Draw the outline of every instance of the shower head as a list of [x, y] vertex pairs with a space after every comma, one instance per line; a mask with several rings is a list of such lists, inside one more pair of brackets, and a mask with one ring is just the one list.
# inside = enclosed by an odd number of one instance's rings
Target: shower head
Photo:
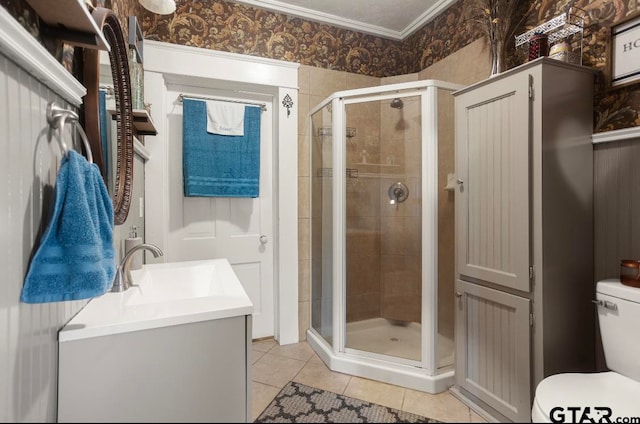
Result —
[[404, 104], [402, 100], [399, 98], [395, 98], [391, 101], [390, 106], [391, 108], [402, 109]]

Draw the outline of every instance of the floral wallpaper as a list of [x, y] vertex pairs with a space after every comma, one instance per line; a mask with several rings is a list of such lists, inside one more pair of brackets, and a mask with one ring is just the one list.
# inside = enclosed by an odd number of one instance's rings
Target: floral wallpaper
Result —
[[[481, 31], [468, 23], [465, 12], [468, 8], [469, 0], [459, 0], [434, 19], [406, 39], [401, 42], [404, 50], [413, 52], [410, 72], [418, 72], [428, 67], [461, 48], [481, 37]], [[394, 75], [390, 73], [386, 76]]]
[[[216, 0], [177, 0], [177, 11], [171, 15], [156, 15], [143, 11], [142, 22], [145, 38], [173, 43], [297, 62], [301, 64], [379, 77], [398, 75], [420, 71], [480, 37], [482, 33], [467, 22], [464, 11], [468, 9], [470, 0], [460, 0], [402, 42], [381, 38], [231, 2]], [[583, 10], [586, 17], [583, 46], [583, 64], [604, 71], [606, 67], [606, 47], [609, 25], [635, 13], [638, 8], [638, 0], [534, 0], [536, 13], [531, 14], [522, 32], [564, 12], [569, 5]], [[595, 132], [631, 127], [640, 124], [640, 88], [629, 87], [611, 91], [606, 89], [601, 71], [595, 81]], [[511, 50], [511, 67], [523, 62], [522, 51]]]
[[171, 15], [158, 15], [143, 11], [142, 26], [145, 38], [173, 43], [284, 60], [311, 66], [381, 77], [387, 75], [392, 68], [396, 74], [411, 73], [413, 53], [403, 49], [401, 44], [381, 38], [260, 9], [236, 3], [212, 0], [178, 0], [176, 12]]
[[[157, 15], [144, 10], [136, 0], [94, 0], [95, 5], [112, 8], [120, 20], [126, 33], [128, 15], [137, 15], [147, 39], [296, 62], [306, 65], [372, 76], [383, 77], [418, 72], [481, 37], [481, 32], [466, 20], [465, 13], [471, 0], [459, 0], [422, 28], [403, 41], [395, 41], [223, 0], [177, 0], [177, 11], [170, 15]], [[583, 64], [599, 70], [594, 87], [595, 99], [594, 127], [597, 132], [631, 127], [640, 125], [640, 84], [614, 90], [607, 90], [602, 71], [607, 70], [606, 45], [609, 34], [609, 26], [637, 12], [639, 0], [527, 0], [536, 3], [535, 12], [530, 15], [522, 32], [566, 11], [569, 5], [583, 10], [586, 17], [583, 46]], [[0, 5], [4, 7], [58, 59], [73, 72], [73, 48], [56, 40], [48, 40], [41, 35], [37, 16], [24, 0], [0, 0]], [[522, 63], [522, 52], [511, 50], [510, 66]]]
[[599, 70], [596, 80], [594, 95], [595, 103], [594, 130], [598, 132], [634, 127], [640, 125], [640, 84], [614, 90], [608, 90], [606, 86], [603, 72], [607, 71], [606, 49], [610, 31], [609, 26], [638, 12], [639, 6], [637, 0], [576, 0], [569, 2], [562, 2], [546, 0], [542, 2], [537, 18], [541, 22], [560, 13], [567, 3], [585, 11], [587, 17], [585, 21], [583, 52], [583, 64]]

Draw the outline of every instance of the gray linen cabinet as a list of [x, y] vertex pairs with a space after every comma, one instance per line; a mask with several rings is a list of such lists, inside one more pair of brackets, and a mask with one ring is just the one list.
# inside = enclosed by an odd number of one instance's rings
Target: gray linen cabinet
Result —
[[456, 268], [455, 327], [456, 358], [454, 391], [499, 418], [520, 422], [529, 421], [535, 386], [546, 376], [561, 372], [594, 371], [595, 341], [593, 261], [593, 153], [592, 145], [594, 73], [592, 69], [543, 57], [455, 92], [456, 162], [457, 187], [455, 197]]

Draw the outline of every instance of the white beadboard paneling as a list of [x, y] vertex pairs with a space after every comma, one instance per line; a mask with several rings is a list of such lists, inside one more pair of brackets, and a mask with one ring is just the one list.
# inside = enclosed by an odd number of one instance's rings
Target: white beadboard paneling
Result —
[[640, 259], [640, 169], [638, 165], [640, 158], [640, 147], [639, 138], [631, 138], [625, 140], [621, 140], [594, 145], [594, 197], [595, 205], [594, 209], [595, 231], [595, 280], [618, 277], [620, 268], [620, 259]]
[[0, 422], [56, 422], [57, 364], [57, 332], [87, 301], [47, 303], [36, 305], [20, 303], [19, 298], [31, 255], [37, 242], [43, 231], [52, 205], [55, 180], [60, 160], [60, 151], [57, 144], [49, 143], [46, 136], [46, 105], [53, 99], [62, 106], [70, 107], [65, 100], [46, 87], [37, 79], [5, 56], [0, 54], [0, 103], [4, 112], [0, 115], [0, 223], [0, 267], [3, 277], [0, 304], [0, 339], [4, 341], [0, 355], [1, 374], [0, 383]]
[[3, 342], [0, 351], [0, 422], [56, 422], [57, 366], [57, 332], [87, 301], [78, 301], [30, 305], [20, 303], [19, 298], [30, 259], [45, 228], [53, 200], [53, 191], [60, 158], [59, 146], [47, 140], [46, 108], [49, 101], [55, 101], [61, 106], [68, 108], [81, 105], [86, 89], [29, 33], [4, 8], [0, 8], [0, 177], [0, 267], [3, 276], [0, 291], [0, 338]]
[[[2, 333], [4, 342], [0, 346], [0, 362], [2, 381], [7, 381], [11, 379], [15, 366], [14, 361], [15, 357], [8, 353], [16, 350], [16, 341], [11, 336], [8, 330], [12, 324], [12, 318], [13, 312], [10, 308], [11, 303], [9, 299], [11, 298], [12, 287], [5, 278], [9, 277], [5, 274], [3, 278], [3, 283], [0, 287], [0, 329]], [[9, 252], [11, 243], [4, 225], [9, 222], [9, 215], [10, 193], [4, 186], [0, 188], [0, 221], [3, 226], [0, 235], [0, 265], [4, 265]], [[8, 153], [9, 146], [8, 128], [6, 124], [7, 117], [0, 113], [0, 171], [9, 169], [10, 160]], [[9, 405], [13, 403], [13, 397], [9, 385], [0, 383], [0, 421], [9, 422]], [[0, 78], [0, 93], [7, 93], [7, 81], [6, 77], [8, 62], [5, 58], [0, 56], [0, 74], [4, 76]], [[0, 95], [0, 110], [6, 111], [9, 107], [9, 97]], [[4, 179], [0, 184], [5, 184]], [[6, 173], [2, 171], [2, 176]]]

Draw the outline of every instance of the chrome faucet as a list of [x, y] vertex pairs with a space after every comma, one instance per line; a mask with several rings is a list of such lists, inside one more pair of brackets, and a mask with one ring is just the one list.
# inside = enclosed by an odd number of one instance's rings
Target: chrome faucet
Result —
[[127, 290], [132, 286], [130, 273], [131, 259], [135, 252], [145, 249], [151, 251], [156, 258], [163, 255], [162, 249], [152, 244], [144, 243], [131, 248], [122, 259], [116, 271], [115, 277], [110, 292], [121, 292]]

